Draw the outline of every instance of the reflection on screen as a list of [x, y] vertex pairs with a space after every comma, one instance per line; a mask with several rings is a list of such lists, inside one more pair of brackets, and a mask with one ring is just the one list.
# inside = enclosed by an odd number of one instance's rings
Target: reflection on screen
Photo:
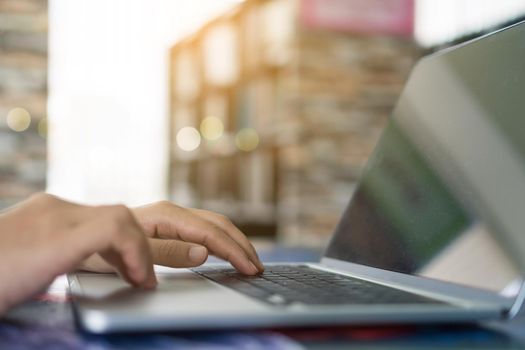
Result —
[[[525, 89], [525, 69], [522, 64], [525, 52], [525, 24], [467, 46], [423, 61], [413, 73], [375, 152], [368, 163], [360, 183], [342, 219], [326, 252], [326, 256], [388, 270], [418, 275], [500, 292], [519, 279], [520, 274], [516, 264], [502, 244], [501, 235], [492, 217], [479, 208], [480, 189], [495, 184], [499, 179], [475, 175], [489, 171], [500, 173], [508, 170], [503, 168], [491, 169], [491, 162], [498, 157], [524, 168], [523, 136], [517, 137], [518, 130], [525, 130], [524, 118], [515, 113], [525, 110], [525, 102], [521, 95]], [[502, 154], [501, 149], [513, 150]], [[507, 186], [525, 186], [521, 183]], [[522, 45], [512, 45], [514, 40]]]
[[[406, 273], [414, 273], [458, 283], [467, 284], [499, 291], [512, 281], [517, 275], [517, 271], [490, 234], [486, 225], [463, 207], [422, 155], [406, 137], [396, 122], [392, 121], [387, 128], [364, 177], [337, 229], [338, 244], [331, 244], [327, 256], [380, 268]], [[488, 279], [487, 271], [492, 273]]]

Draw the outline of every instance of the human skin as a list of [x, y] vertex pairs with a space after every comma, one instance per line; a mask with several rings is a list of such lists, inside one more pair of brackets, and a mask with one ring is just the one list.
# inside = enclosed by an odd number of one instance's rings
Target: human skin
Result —
[[170, 202], [164, 201], [133, 209], [122, 205], [100, 206], [86, 206], [68, 202], [49, 194], [39, 193], [0, 214], [0, 315], [46, 288], [57, 276], [79, 269], [97, 272], [116, 272], [131, 285], [140, 288], [155, 288], [157, 282], [153, 269], [153, 264], [175, 267], [191, 267], [203, 264], [210, 253], [228, 261], [242, 273], [252, 275], [262, 272], [264, 268], [250, 242], [226, 217], [209, 211], [180, 207]]

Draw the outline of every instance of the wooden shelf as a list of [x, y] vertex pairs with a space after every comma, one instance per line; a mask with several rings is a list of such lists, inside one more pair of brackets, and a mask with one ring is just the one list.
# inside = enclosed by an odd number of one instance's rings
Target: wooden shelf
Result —
[[[211, 21], [195, 33], [177, 44], [170, 50], [170, 100], [171, 110], [170, 185], [173, 199], [186, 205], [204, 208], [226, 214], [249, 232], [268, 232], [288, 242], [299, 241], [303, 238], [320, 243], [331, 233], [345, 204], [341, 197], [349, 196], [361, 168], [376, 140], [408, 72], [419, 51], [408, 37], [393, 37], [346, 33], [312, 27], [302, 22], [301, 14], [308, 2], [293, 0], [246, 0], [228, 13]], [[223, 134], [218, 141], [209, 142], [202, 138], [199, 147], [190, 152], [182, 151], [175, 139], [180, 128], [191, 127], [200, 130], [201, 122], [211, 116], [218, 118], [223, 125]], [[259, 140], [258, 146], [248, 152], [241, 150], [235, 142], [236, 135], [243, 129], [255, 129]]]

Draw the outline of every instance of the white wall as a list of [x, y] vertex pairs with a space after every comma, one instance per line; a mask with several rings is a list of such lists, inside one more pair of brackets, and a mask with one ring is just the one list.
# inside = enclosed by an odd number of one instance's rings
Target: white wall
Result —
[[50, 21], [49, 44], [49, 152], [48, 191], [69, 199], [86, 203], [122, 202], [131, 205], [147, 202], [167, 197], [167, 108], [167, 49], [178, 39], [198, 27], [202, 22], [237, 2], [230, 0], [50, 0], [49, 7]]

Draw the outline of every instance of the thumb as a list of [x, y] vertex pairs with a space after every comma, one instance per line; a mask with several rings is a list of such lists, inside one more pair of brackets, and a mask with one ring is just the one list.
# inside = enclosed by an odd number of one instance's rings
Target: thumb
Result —
[[197, 244], [176, 240], [155, 239], [151, 238], [148, 240], [151, 250], [154, 264], [156, 264], [171, 267], [191, 267], [198, 266], [204, 263], [208, 256], [208, 251], [206, 247]]

